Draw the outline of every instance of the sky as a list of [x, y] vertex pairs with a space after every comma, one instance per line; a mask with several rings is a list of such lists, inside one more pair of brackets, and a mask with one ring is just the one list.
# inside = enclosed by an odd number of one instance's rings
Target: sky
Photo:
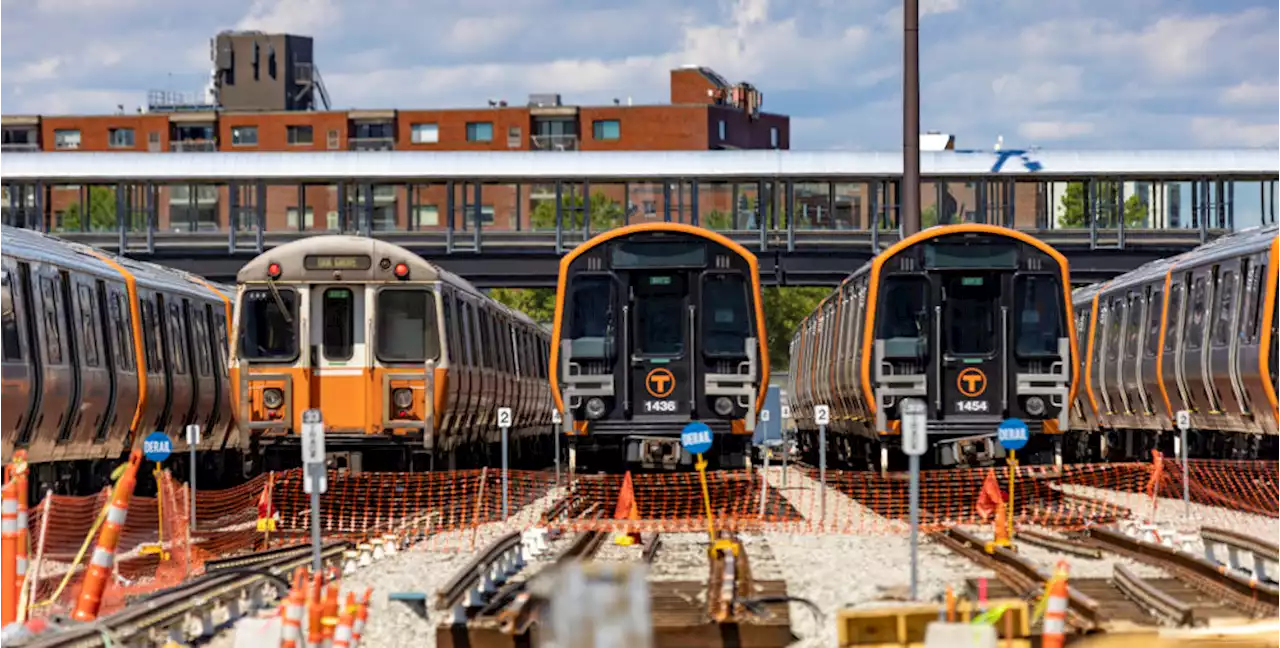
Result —
[[[890, 0], [281, 0], [3, 0], [0, 15], [0, 109], [5, 114], [112, 113], [120, 103], [132, 113], [151, 89], [200, 91], [210, 75], [210, 37], [226, 28], [307, 34], [316, 38], [316, 61], [336, 108], [448, 108], [486, 105], [491, 98], [523, 103], [530, 93], [559, 92], [569, 104], [590, 105], [630, 98], [637, 104], [668, 101], [670, 68], [688, 64], [708, 65], [732, 81], [748, 81], [764, 92], [764, 111], [792, 115], [792, 149], [896, 150], [901, 146], [902, 3]], [[1005, 145], [1068, 149], [1279, 147], [1280, 20], [1276, 0], [921, 0], [922, 128], [955, 134], [961, 148], [988, 148], [1002, 135]]]

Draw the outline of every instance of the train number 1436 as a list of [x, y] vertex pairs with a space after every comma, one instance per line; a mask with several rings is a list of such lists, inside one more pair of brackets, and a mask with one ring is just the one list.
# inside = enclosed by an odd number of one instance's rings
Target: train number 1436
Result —
[[965, 400], [965, 401], [956, 401], [956, 408], [957, 412], [973, 413], [974, 412], [988, 412], [988, 402], [984, 400]]
[[676, 411], [676, 402], [671, 400], [644, 401], [644, 408], [645, 412], [653, 412], [670, 413]]

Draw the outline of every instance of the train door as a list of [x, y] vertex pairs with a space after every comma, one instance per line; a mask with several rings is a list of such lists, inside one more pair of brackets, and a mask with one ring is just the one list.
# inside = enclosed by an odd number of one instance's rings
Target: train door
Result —
[[691, 415], [695, 395], [692, 361], [695, 356], [694, 349], [696, 324], [691, 304], [696, 303], [685, 272], [630, 272], [627, 278], [630, 319], [630, 364], [633, 408], [636, 418], [674, 416], [687, 417]]
[[369, 378], [365, 364], [365, 328], [366, 322], [364, 286], [322, 284], [312, 286], [311, 311], [311, 331], [312, 401], [322, 410], [327, 428], [335, 431], [361, 433], [367, 431], [368, 387]]
[[948, 272], [937, 274], [938, 301], [943, 311], [944, 329], [939, 337], [942, 345], [942, 413], [948, 417], [1002, 417], [1008, 408], [1004, 360], [1009, 355], [1009, 308], [1002, 303], [1001, 296], [1011, 292], [1001, 284], [1012, 279], [1010, 275], [978, 272]]

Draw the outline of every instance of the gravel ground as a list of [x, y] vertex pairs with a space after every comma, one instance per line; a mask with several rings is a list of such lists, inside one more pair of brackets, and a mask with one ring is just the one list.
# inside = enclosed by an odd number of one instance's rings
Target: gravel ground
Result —
[[[429, 620], [423, 620], [406, 605], [388, 601], [388, 594], [394, 592], [424, 592], [430, 597], [482, 548], [507, 532], [526, 528], [532, 525], [555, 499], [563, 494], [559, 488], [520, 510], [507, 523], [487, 523], [475, 529], [464, 529], [439, 533], [416, 545], [343, 577], [341, 583], [343, 600], [349, 590], [361, 595], [367, 586], [373, 588], [367, 625], [361, 645], [375, 648], [408, 645], [435, 646], [435, 629], [440, 616], [433, 612]], [[232, 648], [235, 644], [234, 629], [222, 633], [206, 644], [212, 648]], [[542, 558], [548, 559], [573, 536], [567, 533], [559, 539], [550, 541], [548, 550]], [[533, 561], [534, 566], [542, 561]]]
[[[837, 643], [835, 615], [839, 609], [870, 607], [908, 599], [910, 581], [908, 525], [881, 516], [831, 487], [826, 488], [827, 528], [839, 531], [813, 534], [785, 533], [764, 533], [774, 567], [787, 581], [789, 595], [811, 600], [824, 615], [816, 623], [812, 612], [806, 606], [792, 603], [790, 610], [793, 630], [800, 640], [792, 645], [797, 648], [829, 648]], [[922, 537], [918, 553], [918, 595], [921, 600], [936, 600], [943, 596], [948, 585], [960, 592], [967, 578], [995, 576]], [[781, 488], [781, 468], [774, 468], [767, 474], [770, 484], [817, 528], [820, 508], [816, 503], [821, 484], [795, 470], [789, 471], [787, 488]], [[757, 570], [757, 556], [752, 552], [753, 576], [768, 578]]]

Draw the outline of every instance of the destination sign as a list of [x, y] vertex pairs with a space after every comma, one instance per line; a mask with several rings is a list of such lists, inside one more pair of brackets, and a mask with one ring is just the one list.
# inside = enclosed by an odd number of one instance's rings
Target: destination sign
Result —
[[367, 255], [309, 255], [304, 258], [304, 267], [308, 270], [368, 270], [371, 266], [371, 258]]

